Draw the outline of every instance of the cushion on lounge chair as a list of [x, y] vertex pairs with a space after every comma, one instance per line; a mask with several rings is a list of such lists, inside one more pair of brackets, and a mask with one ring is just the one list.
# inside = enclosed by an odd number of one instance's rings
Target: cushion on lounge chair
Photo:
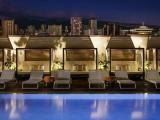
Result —
[[[90, 71], [89, 74], [88, 83], [89, 81], [89, 89], [105, 89], [105, 84], [104, 77], [109, 76], [107, 72], [105, 71], [100, 70], [96, 70], [94, 71]], [[93, 83], [95, 85], [99, 85], [95, 87], [96, 86], [93, 86]], [[101, 85], [103, 86], [98, 86]]]
[[135, 82], [131, 80], [117, 80], [118, 83], [125, 84], [135, 84]]
[[68, 80], [57, 80], [53, 82], [56, 84], [70, 84], [70, 81]]
[[101, 77], [100, 72], [96, 71], [90, 71], [89, 74], [89, 80], [99, 80]]
[[101, 78], [109, 77], [109, 71], [105, 70], [98, 70], [98, 71], [100, 74]]
[[51, 77], [57, 78], [57, 76], [58, 70], [53, 70], [55, 71], [51, 71]]
[[35, 79], [30, 79], [29, 80], [22, 82], [24, 83], [28, 83], [26, 84], [32, 83], [30, 84], [34, 83], [37, 83], [41, 81], [42, 79], [37, 80]]
[[101, 84], [99, 83], [104, 83], [104, 80], [96, 80], [92, 79], [94, 80], [89, 80], [90, 83]]
[[23, 84], [32, 84], [33, 82], [33, 84], [36, 83], [37, 83], [43, 80], [43, 71], [33, 71], [30, 73], [30, 77], [29, 80], [24, 81]]
[[160, 76], [158, 71], [154, 70], [148, 70], [150, 71], [146, 71], [145, 75], [145, 79], [148, 80], [160, 80]]
[[57, 78], [55, 79], [62, 80], [70, 80], [70, 72], [65, 70], [61, 70], [57, 72]]
[[128, 79], [128, 75], [127, 71], [115, 71], [115, 74], [116, 78]]
[[30, 75], [30, 78], [28, 79], [35, 79], [36, 80], [41, 79], [42, 81], [43, 75], [43, 71], [32, 71]]
[[15, 71], [13, 70], [3, 70], [0, 78], [2, 80], [11, 80], [15, 79]]
[[104, 77], [108, 77], [109, 76], [109, 72], [107, 71], [100, 70], [96, 70], [94, 71], [90, 71], [89, 73], [89, 77], [88, 82], [91, 83], [96, 84], [97, 83], [98, 84], [105, 83], [104, 78]]

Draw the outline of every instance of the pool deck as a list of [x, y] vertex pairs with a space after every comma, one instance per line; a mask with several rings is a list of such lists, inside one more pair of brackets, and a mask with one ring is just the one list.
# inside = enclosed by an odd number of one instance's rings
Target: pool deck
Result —
[[88, 82], [84, 80], [85, 81], [79, 80], [74, 80], [71, 85], [71, 89], [66, 90], [62, 89], [53, 89], [53, 83], [51, 83], [46, 86], [44, 83], [40, 84], [40, 88], [36, 90], [31, 89], [27, 90], [23, 90], [21, 87], [21, 83], [23, 83], [19, 81], [17, 84], [11, 83], [7, 83], [6, 85], [6, 89], [0, 91], [1, 94], [6, 93], [37, 93], [37, 94], [42, 93], [60, 93], [67, 93], [65, 94], [75, 93], [79, 94], [80, 93], [98, 93], [122, 93], [126, 94], [128, 93], [132, 94], [137, 93], [153, 93], [160, 94], [160, 89], [158, 90], [155, 89], [154, 85], [144, 81], [138, 81], [136, 82], [137, 86], [137, 89], [119, 89], [119, 88], [118, 84], [114, 83], [108, 86], [105, 87], [107, 88], [103, 90], [101, 89], [89, 89], [88, 86]]

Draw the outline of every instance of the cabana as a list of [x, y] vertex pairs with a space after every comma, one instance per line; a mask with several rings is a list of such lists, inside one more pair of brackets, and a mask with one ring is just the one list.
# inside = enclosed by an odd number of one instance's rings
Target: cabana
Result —
[[96, 70], [97, 68], [97, 48], [94, 48], [94, 47], [90, 38], [91, 37], [65, 37], [64, 39], [66, 43], [66, 47], [63, 50], [63, 66], [64, 70], [77, 71], [86, 72], [90, 70]]
[[108, 44], [107, 49], [107, 51], [109, 51], [110, 64], [110, 68], [111, 72], [116, 72], [114, 71], [121, 70], [126, 71], [131, 74], [142, 74], [143, 76], [144, 66], [144, 49], [142, 48], [134, 48], [133, 41], [132, 43], [131, 37], [111, 37], [111, 39]]
[[53, 48], [53, 42], [51, 37], [30, 37], [30, 38], [26, 46], [26, 48], [19, 48], [16, 50], [17, 64], [17, 73], [20, 74], [25, 74], [30, 72], [31, 71], [39, 70], [43, 70], [45, 74], [49, 74], [51, 70], [51, 48]]

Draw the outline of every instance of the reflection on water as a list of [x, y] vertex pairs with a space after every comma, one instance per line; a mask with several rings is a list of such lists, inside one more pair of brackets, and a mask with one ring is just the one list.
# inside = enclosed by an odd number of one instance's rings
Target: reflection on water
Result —
[[90, 114], [91, 119], [98, 119], [105, 118], [107, 116], [107, 112], [108, 104], [107, 100], [95, 100], [91, 108], [94, 110], [92, 111], [91, 112], [91, 116]]
[[55, 96], [53, 100], [53, 104], [56, 106], [57, 110], [63, 110], [64, 105], [65, 101], [66, 100], [59, 97], [60, 96]]
[[137, 119], [142, 119], [143, 115], [143, 112], [141, 111], [133, 111], [131, 115], [131, 119], [134, 119], [132, 120]]
[[[159, 120], [159, 116], [160, 112], [160, 99], [148, 99], [149, 95], [148, 94], [144, 94], [143, 98], [139, 99], [121, 99], [117, 98], [119, 97], [112, 99], [107, 99], [107, 97], [104, 99], [99, 99], [95, 98], [91, 99], [70, 99], [63, 97], [58, 96], [60, 95], [30, 95], [16, 94], [12, 94], [7, 96], [10, 96], [8, 97], [2, 97], [0, 94], [0, 120], [30, 120], [31, 118], [37, 120], [35, 119], [42, 120]], [[84, 95], [84, 98], [88, 97]]]
[[20, 114], [23, 112], [25, 112], [25, 107], [26, 109], [23, 96], [22, 94], [21, 96], [17, 95], [22, 99], [18, 99], [18, 101], [16, 98], [17, 94], [12, 94], [11, 97], [11, 99], [7, 99], [3, 102], [5, 102], [3, 107], [5, 107], [1, 109], [6, 109], [4, 110], [8, 113], [9, 119], [19, 119], [20, 118]]

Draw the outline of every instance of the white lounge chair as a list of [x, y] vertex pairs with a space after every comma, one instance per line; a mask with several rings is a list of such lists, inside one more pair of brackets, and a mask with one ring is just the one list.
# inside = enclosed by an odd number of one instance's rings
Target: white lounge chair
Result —
[[70, 71], [66, 70], [60, 70], [58, 71], [57, 71], [54, 73], [55, 77], [55, 79], [53, 87], [55, 89], [70, 89], [71, 80]]
[[1, 74], [0, 81], [0, 85], [1, 85], [4, 87], [0, 87], [0, 89], [5, 89], [6, 85], [5, 84], [10, 81], [16, 80], [15, 77], [15, 71], [13, 70], [3, 70]]
[[[39, 84], [43, 79], [43, 71], [41, 70], [37, 71], [31, 71], [29, 80], [22, 82], [22, 89], [38, 89], [39, 88]], [[29, 86], [27, 85], [36, 85], [36, 87], [26, 87], [24, 86]]]
[[94, 71], [89, 71], [89, 76], [88, 81], [89, 85], [89, 89], [105, 89], [105, 84], [104, 77], [109, 76], [109, 72], [108, 71], [96, 70]]
[[[131, 81], [128, 77], [128, 75], [127, 71], [115, 71], [115, 75], [117, 83], [119, 84], [119, 88], [122, 89], [136, 89], [136, 82], [132, 80]], [[124, 87], [124, 85], [130, 86], [128, 87]]]
[[149, 82], [154, 84], [156, 89], [160, 89], [159, 85], [160, 87], [160, 76], [158, 71], [154, 70], [149, 70], [145, 72], [145, 80]]

